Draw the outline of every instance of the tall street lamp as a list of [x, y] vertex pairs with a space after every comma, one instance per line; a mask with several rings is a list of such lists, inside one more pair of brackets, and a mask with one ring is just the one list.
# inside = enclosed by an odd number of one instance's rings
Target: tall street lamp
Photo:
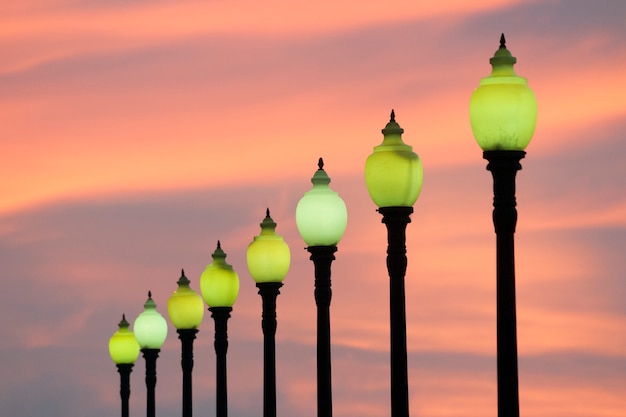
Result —
[[204, 315], [204, 304], [200, 295], [190, 288], [190, 281], [185, 275], [184, 270], [181, 270], [181, 276], [177, 282], [178, 286], [177, 290], [173, 292], [168, 301], [168, 312], [170, 320], [177, 330], [181, 344], [181, 364], [183, 375], [183, 390], [182, 417], [192, 417], [192, 372], [194, 363], [193, 356], [193, 343]]
[[161, 348], [167, 336], [167, 322], [160, 313], [156, 310], [156, 306], [149, 291], [147, 300], [144, 305], [144, 311], [135, 319], [134, 324], [135, 336], [140, 347], [146, 363], [146, 372], [145, 379], [147, 390], [147, 417], [155, 417], [155, 388], [157, 379], [156, 376], [156, 362]]
[[395, 120], [395, 113], [392, 109], [390, 120], [382, 131], [383, 135], [383, 142], [374, 148], [373, 152], [367, 159], [365, 165], [365, 178], [368, 191], [375, 204], [379, 207], [378, 212], [382, 214], [382, 222], [386, 225], [388, 238], [387, 259], [387, 267], [390, 280], [390, 345], [391, 367], [391, 417], [405, 417], [409, 416], [407, 360], [405, 289], [405, 276], [407, 267], [406, 246], [406, 227], [410, 221], [410, 215], [421, 190], [423, 175], [421, 160], [402, 139], [403, 130]]
[[494, 200], [493, 221], [496, 235], [497, 327], [497, 361], [498, 417], [519, 417], [519, 405], [516, 318], [515, 272], [514, 257], [514, 236], [517, 219], [515, 191], [515, 179], [517, 171], [521, 169], [520, 160], [526, 155], [524, 150], [530, 141], [535, 130], [537, 111], [536, 99], [525, 78], [519, 77], [512, 67], [517, 61], [506, 48], [504, 35], [502, 35], [499, 48], [490, 60], [492, 71], [488, 77], [481, 79], [479, 87], [472, 94], [470, 104], [470, 122], [476, 140], [482, 149], [484, 159], [488, 160], [487, 168], [492, 174], [493, 180]]
[[290, 264], [290, 251], [288, 246], [280, 235], [275, 232], [276, 224], [272, 219], [268, 208], [266, 212], [266, 216], [260, 225], [262, 230], [259, 235], [254, 237], [247, 250], [247, 263], [250, 274], [255, 281], [262, 299], [262, 328], [264, 336], [264, 368], [263, 397], [263, 417], [276, 417], [276, 377], [275, 354], [275, 335], [277, 326], [276, 313], [276, 300], [282, 286], [282, 282], [288, 272]]
[[134, 335], [129, 329], [129, 325], [124, 314], [118, 326], [118, 330], [113, 334], [109, 341], [109, 351], [111, 358], [116, 365], [120, 376], [121, 417], [129, 417], [130, 374], [139, 353], [139, 346]]
[[228, 413], [227, 402], [227, 377], [226, 356], [228, 347], [227, 324], [233, 305], [237, 298], [239, 290], [239, 279], [237, 274], [229, 264], [225, 261], [226, 255], [222, 249], [219, 240], [216, 249], [212, 255], [213, 262], [206, 267], [200, 278], [200, 284], [202, 295], [212, 314], [215, 324], [215, 335], [214, 346], [216, 354], [216, 417], [227, 417]]
[[331, 284], [331, 266], [338, 243], [343, 235], [347, 224], [347, 211], [345, 203], [329, 186], [330, 179], [323, 168], [323, 161], [320, 157], [318, 164], [318, 168], [311, 180], [313, 186], [299, 201], [296, 208], [296, 222], [299, 233], [307, 245], [307, 249], [314, 264], [315, 276], [315, 297], [317, 308], [317, 395], [318, 417], [332, 417], [332, 403], [330, 345], [330, 313], [329, 309], [332, 295]]

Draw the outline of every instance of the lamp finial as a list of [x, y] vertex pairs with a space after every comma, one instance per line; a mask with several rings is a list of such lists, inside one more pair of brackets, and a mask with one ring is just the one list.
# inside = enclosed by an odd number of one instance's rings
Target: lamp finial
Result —
[[395, 122], [395, 112], [393, 108], [391, 111], [390, 120], [390, 122]]
[[500, 39], [500, 48], [502, 48], [506, 49], [506, 41], [504, 33], [502, 33]]
[[321, 170], [322, 170], [324, 165], [323, 159], [321, 156], [318, 161], [318, 169]]

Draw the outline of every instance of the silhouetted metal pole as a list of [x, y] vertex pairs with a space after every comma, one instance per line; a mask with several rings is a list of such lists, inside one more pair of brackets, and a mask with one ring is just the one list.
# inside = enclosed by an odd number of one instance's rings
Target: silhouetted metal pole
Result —
[[230, 317], [230, 313], [233, 307], [210, 307], [209, 310], [212, 314], [215, 324], [215, 335], [214, 346], [216, 354], [216, 417], [227, 417], [228, 413], [227, 388], [227, 375], [226, 356], [228, 347], [227, 326], [227, 322]]
[[262, 298], [262, 328], [264, 336], [264, 372], [263, 395], [263, 417], [276, 417], [276, 375], [275, 352], [275, 336], [277, 327], [276, 312], [276, 300], [281, 288], [283, 284], [279, 282], [265, 282], [256, 284], [259, 290], [258, 292]]
[[497, 270], [497, 371], [498, 393], [498, 417], [519, 417], [519, 399], [517, 347], [515, 271], [514, 250], [514, 236], [517, 220], [515, 189], [516, 189], [515, 179], [517, 171], [521, 169], [520, 161], [525, 155], [524, 151], [485, 151], [482, 156], [489, 161], [487, 168], [492, 174], [493, 179], [494, 199], [493, 221], [497, 240], [496, 258]]
[[382, 221], [386, 226], [388, 233], [387, 265], [390, 281], [390, 338], [391, 345], [390, 349], [391, 359], [391, 417], [409, 417], [407, 356], [406, 323], [405, 290], [405, 276], [407, 267], [406, 244], [406, 227], [410, 221], [410, 214], [414, 212], [412, 207], [382, 207], [377, 210], [383, 215]]
[[330, 320], [330, 305], [332, 296], [331, 283], [331, 263], [335, 258], [334, 254], [337, 250], [337, 246], [311, 246], [306, 249], [311, 253], [310, 259], [314, 262], [315, 276], [315, 289], [314, 294], [317, 307], [317, 389], [318, 417], [332, 417], [332, 396], [331, 363]]
[[129, 363], [131, 364], [116, 364], [118, 371], [120, 375], [120, 385], [121, 407], [121, 417], [129, 417], [129, 408], [130, 386], [130, 374], [134, 365], [135, 364]]
[[156, 363], [160, 350], [160, 349], [143, 348], [141, 351], [145, 360], [146, 367], [145, 376], [145, 380], [147, 391], [147, 398], [146, 413], [147, 417], [155, 417], [155, 388], [157, 380], [156, 373]]
[[196, 329], [177, 329], [181, 343], [181, 364], [183, 376], [183, 392], [182, 417], [192, 417], [193, 412], [192, 391], [192, 372], [194, 364], [193, 353], [193, 343], [196, 337], [198, 330]]

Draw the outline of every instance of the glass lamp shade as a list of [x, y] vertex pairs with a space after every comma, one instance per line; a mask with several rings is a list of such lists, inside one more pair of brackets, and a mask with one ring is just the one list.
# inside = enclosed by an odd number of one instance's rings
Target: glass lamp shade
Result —
[[226, 255], [222, 249], [218, 240], [217, 248], [212, 255], [213, 262], [207, 266], [201, 276], [200, 281], [201, 292], [206, 304], [210, 307], [232, 307], [237, 298], [239, 290], [239, 278], [237, 274], [229, 264], [225, 261]]
[[488, 77], [481, 79], [479, 87], [473, 92], [470, 101], [470, 120], [473, 133], [478, 144], [484, 151], [499, 150], [524, 150], [532, 138], [536, 126], [537, 110], [536, 98], [532, 90], [528, 87], [526, 78], [518, 76], [513, 69], [516, 60], [506, 48], [504, 35], [501, 35], [500, 47], [490, 61], [493, 70]]
[[173, 325], [178, 329], [196, 329], [201, 324], [204, 314], [204, 303], [202, 297], [195, 291], [190, 288], [190, 282], [182, 270], [178, 282], [178, 286], [177, 290], [173, 292], [168, 301], [168, 314]]
[[266, 216], [261, 225], [261, 231], [259, 235], [254, 237], [247, 250], [247, 263], [250, 274], [255, 282], [259, 283], [266, 282], [282, 282], [288, 272], [290, 264], [290, 249], [282, 237], [275, 232], [276, 224], [270, 216], [269, 209], [267, 209]]
[[113, 334], [109, 341], [109, 351], [111, 358], [115, 364], [133, 364], [136, 360], [138, 356], [140, 348], [138, 343], [133, 333], [129, 328], [129, 324], [126, 320], [124, 314], [119, 324], [118, 330]]
[[335, 245], [342, 239], [347, 223], [347, 209], [345, 203], [341, 197], [329, 187], [330, 179], [323, 169], [323, 161], [321, 157], [318, 164], [319, 168], [311, 180], [313, 188], [305, 193], [298, 203], [296, 209], [296, 222], [299, 233], [308, 246], [330, 246]]
[[382, 144], [375, 147], [373, 152], [367, 159], [365, 165], [365, 179], [367, 188], [371, 198], [378, 207], [396, 207], [400, 206], [411, 207], [416, 201], [421, 191], [423, 179], [423, 172], [422, 163], [418, 155], [413, 151], [411, 146], [404, 143], [402, 139], [403, 130], [395, 120], [395, 114], [392, 109], [390, 121], [382, 131], [384, 138]]
[[156, 305], [151, 297], [151, 292], [149, 292], [147, 300], [144, 305], [144, 311], [138, 315], [134, 322], [134, 330], [137, 341], [142, 349], [160, 349], [166, 339], [168, 330], [166, 320], [156, 309]]

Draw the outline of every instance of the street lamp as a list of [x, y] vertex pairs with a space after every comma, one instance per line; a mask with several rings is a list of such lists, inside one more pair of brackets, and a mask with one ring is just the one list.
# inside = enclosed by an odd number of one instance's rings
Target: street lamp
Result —
[[129, 329], [129, 325], [124, 315], [118, 325], [118, 330], [112, 336], [109, 341], [109, 351], [111, 358], [116, 365], [120, 376], [121, 417], [129, 417], [130, 374], [139, 353], [139, 346], [134, 335]]
[[177, 290], [173, 292], [168, 301], [168, 313], [172, 324], [176, 327], [181, 343], [181, 364], [183, 375], [183, 392], [182, 417], [192, 417], [192, 371], [194, 363], [193, 358], [193, 343], [204, 315], [204, 306], [203, 301], [199, 294], [190, 288], [190, 282], [181, 269], [181, 276], [177, 282], [178, 286]]
[[506, 48], [504, 35], [502, 35], [499, 48], [490, 60], [493, 69], [488, 77], [481, 79], [479, 87], [472, 94], [470, 104], [470, 122], [476, 140], [482, 149], [484, 159], [488, 160], [487, 168], [492, 174], [493, 179], [494, 201], [493, 220], [497, 241], [496, 265], [497, 295], [497, 361], [498, 417], [519, 417], [519, 405], [516, 318], [515, 272], [514, 257], [514, 236], [517, 219], [515, 191], [515, 180], [516, 172], [521, 169], [520, 160], [526, 155], [524, 150], [530, 141], [535, 130], [537, 111], [536, 99], [525, 78], [519, 77], [514, 71], [513, 66], [517, 61]]
[[227, 321], [239, 291], [239, 279], [237, 274], [229, 264], [225, 261], [226, 255], [222, 249], [219, 240], [216, 249], [212, 255], [213, 262], [206, 267], [200, 278], [200, 284], [202, 295], [212, 314], [215, 324], [215, 335], [214, 346], [216, 354], [216, 417], [227, 417], [228, 413], [227, 404], [227, 389], [226, 356], [228, 347], [227, 326]]
[[395, 113], [392, 109], [389, 123], [382, 131], [384, 137], [382, 143], [374, 148], [373, 152], [367, 159], [365, 165], [365, 178], [368, 191], [375, 204], [379, 207], [378, 212], [382, 214], [382, 221], [386, 226], [388, 234], [387, 267], [390, 280], [390, 345], [391, 367], [391, 417], [405, 417], [409, 416], [408, 393], [405, 291], [405, 277], [407, 265], [406, 248], [406, 227], [410, 221], [410, 215], [421, 190], [423, 175], [421, 160], [402, 139], [403, 130], [395, 120]]
[[323, 169], [323, 161], [320, 157], [318, 164], [318, 169], [311, 180], [313, 187], [299, 201], [296, 208], [296, 220], [298, 231], [307, 245], [307, 249], [314, 264], [315, 276], [315, 297], [317, 308], [317, 395], [318, 417], [332, 417], [332, 412], [331, 366], [330, 355], [330, 314], [329, 309], [332, 295], [331, 284], [331, 266], [338, 243], [343, 235], [347, 224], [347, 211], [345, 203], [338, 194], [329, 188], [330, 179]]
[[146, 372], [145, 379], [147, 390], [147, 417], [155, 417], [155, 398], [156, 374], [156, 362], [161, 348], [167, 336], [167, 323], [161, 314], [156, 311], [156, 306], [149, 291], [147, 300], [144, 305], [144, 311], [135, 319], [134, 324], [135, 336], [145, 360], [146, 366]]
[[264, 417], [276, 417], [276, 377], [275, 354], [275, 335], [277, 326], [276, 313], [276, 300], [282, 286], [282, 282], [288, 272], [290, 264], [290, 249], [281, 236], [275, 233], [276, 224], [272, 219], [268, 208], [266, 212], [266, 216], [260, 225], [262, 230], [259, 235], [254, 237], [247, 250], [247, 263], [250, 274], [254, 280], [262, 298], [262, 328], [264, 336], [264, 354], [263, 413]]

